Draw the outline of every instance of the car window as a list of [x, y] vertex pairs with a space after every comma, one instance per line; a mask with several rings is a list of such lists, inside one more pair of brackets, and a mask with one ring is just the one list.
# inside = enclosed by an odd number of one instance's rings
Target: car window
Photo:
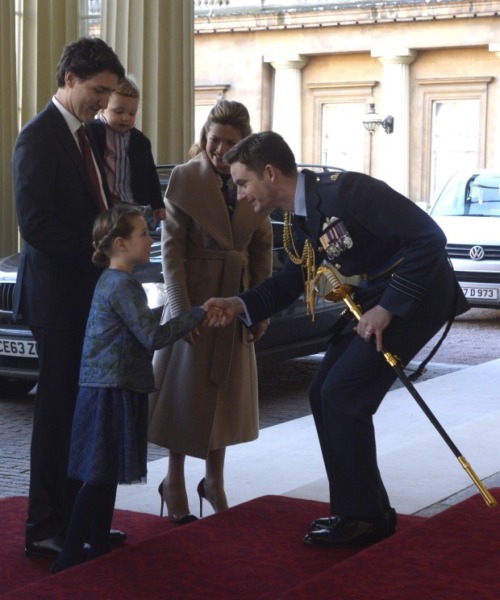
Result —
[[500, 174], [469, 174], [458, 173], [449, 180], [438, 197], [431, 211], [432, 216], [469, 216], [492, 217], [500, 216]]
[[500, 216], [500, 177], [484, 176], [479, 175], [469, 183], [468, 194], [465, 203], [465, 213], [472, 216]]

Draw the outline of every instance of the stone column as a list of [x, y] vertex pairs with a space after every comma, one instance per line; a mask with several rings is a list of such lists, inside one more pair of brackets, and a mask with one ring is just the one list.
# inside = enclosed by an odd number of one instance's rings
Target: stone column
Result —
[[382, 63], [383, 67], [381, 86], [382, 95], [376, 109], [383, 119], [389, 114], [394, 117], [394, 133], [386, 134], [380, 126], [376, 134], [383, 137], [378, 140], [381, 149], [380, 168], [380, 177], [395, 189], [405, 196], [409, 196], [410, 116], [410, 64], [416, 59], [417, 53], [410, 49], [397, 49], [399, 50], [372, 51], [371, 55]]
[[308, 61], [302, 55], [296, 55], [277, 57], [265, 57], [263, 62], [269, 62], [275, 70], [273, 101], [272, 129], [284, 137], [294, 153], [297, 162], [301, 162], [302, 148], [302, 101], [301, 71]]
[[[494, 149], [496, 160], [492, 161], [495, 165], [499, 164], [500, 158], [500, 110], [495, 111], [497, 115], [496, 126], [496, 138], [497, 142], [494, 145]], [[500, 57], [500, 43], [490, 43], [488, 48], [490, 52], [494, 52], [499, 59]], [[497, 106], [498, 104], [498, 98], [497, 100]]]
[[18, 250], [18, 240], [17, 223], [13, 199], [12, 182], [12, 151], [17, 134], [17, 109], [15, 49], [15, 5], [14, 0], [6, 0], [0, 3], [0, 76], [2, 83], [0, 90], [0, 242], [0, 256], [12, 254]]
[[155, 159], [158, 164], [185, 162], [194, 137], [194, 5], [192, 1], [167, 2], [163, 0], [149, 0], [145, 2], [133, 0], [107, 0], [103, 5], [102, 37], [116, 52], [128, 72], [135, 76], [141, 91], [141, 103], [136, 125], [150, 138]]

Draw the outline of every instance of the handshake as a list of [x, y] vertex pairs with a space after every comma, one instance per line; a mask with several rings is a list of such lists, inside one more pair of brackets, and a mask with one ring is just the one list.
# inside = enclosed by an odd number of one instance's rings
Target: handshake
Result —
[[[245, 308], [243, 303], [237, 296], [226, 298], [211, 298], [204, 303], [202, 308], [206, 311], [207, 315], [203, 324], [210, 327], [224, 327], [229, 325], [240, 315], [245, 314]], [[263, 321], [249, 327], [250, 335], [249, 341], [256, 341], [264, 334], [268, 326], [268, 321]]]

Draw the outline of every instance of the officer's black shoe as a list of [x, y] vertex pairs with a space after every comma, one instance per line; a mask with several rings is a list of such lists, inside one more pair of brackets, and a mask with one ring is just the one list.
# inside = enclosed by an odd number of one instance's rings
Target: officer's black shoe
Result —
[[388, 537], [394, 533], [396, 528], [396, 514], [393, 508], [389, 510], [385, 515], [377, 519], [371, 520], [364, 520], [341, 516], [335, 518], [330, 526], [320, 529], [313, 529], [305, 536], [304, 541], [309, 544], [314, 545], [332, 547], [345, 547], [370, 545]]
[[[335, 515], [333, 516], [318, 518], [312, 521], [309, 528], [310, 531], [320, 529], [331, 528], [339, 517]], [[394, 509], [390, 509], [388, 512], [387, 510], [385, 514], [389, 521], [389, 526], [395, 529], [397, 521], [397, 517], [396, 513]]]
[[330, 528], [333, 526], [338, 518], [338, 516], [331, 516], [327, 517], [318, 518], [312, 521], [309, 528], [310, 531], [319, 529]]

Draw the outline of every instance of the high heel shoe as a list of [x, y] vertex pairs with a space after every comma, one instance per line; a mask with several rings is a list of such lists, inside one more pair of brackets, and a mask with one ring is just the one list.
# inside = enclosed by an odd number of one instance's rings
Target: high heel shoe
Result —
[[200, 514], [200, 518], [204, 517], [203, 516], [203, 499], [207, 500], [206, 495], [204, 484], [205, 484], [205, 478], [202, 478], [199, 483], [197, 487], [197, 491], [199, 498], [200, 510], [199, 508]]
[[164, 507], [165, 502], [163, 494], [163, 479], [158, 486], [158, 491], [160, 495], [161, 499], [160, 513], [160, 517], [163, 517], [163, 513]]
[[[198, 520], [198, 517], [189, 513], [181, 517], [177, 517], [176, 515], [171, 515], [167, 517], [174, 523], [180, 525], [184, 525], [192, 522]], [[165, 500], [163, 493], [164, 481], [161, 481], [158, 487], [158, 491], [161, 498], [160, 517], [163, 517], [163, 512]]]
[[215, 513], [228, 508], [225, 494], [222, 490], [222, 494], [220, 498], [214, 502], [209, 498], [207, 497], [205, 487], [205, 477], [199, 483], [197, 487], [197, 492], [199, 497], [200, 507], [200, 519], [203, 515], [203, 499], [207, 500], [211, 505]]

